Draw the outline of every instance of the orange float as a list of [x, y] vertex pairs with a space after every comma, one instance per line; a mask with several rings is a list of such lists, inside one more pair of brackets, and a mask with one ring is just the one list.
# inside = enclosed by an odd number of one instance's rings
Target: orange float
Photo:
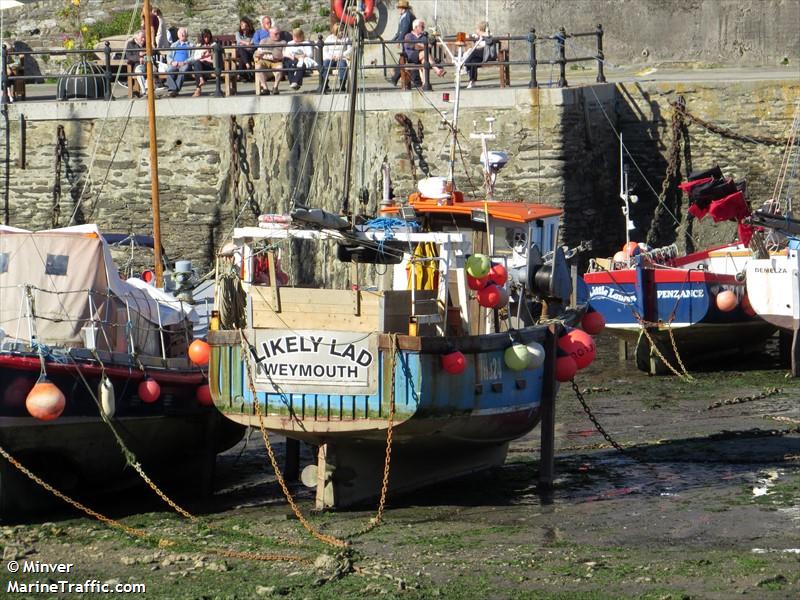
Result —
[[210, 356], [210, 345], [205, 340], [199, 339], [193, 340], [188, 349], [188, 356], [192, 363], [198, 366], [204, 366], [208, 364]]
[[736, 295], [733, 291], [727, 290], [723, 290], [716, 295], [716, 305], [719, 310], [723, 312], [729, 312], [734, 310], [738, 304], [738, 300]]
[[153, 403], [159, 399], [161, 391], [159, 383], [154, 379], [147, 377], [139, 383], [137, 391], [138, 391], [138, 395], [141, 400], [146, 403]]
[[365, 20], [369, 20], [373, 15], [375, 2], [372, 0], [333, 0], [333, 9], [336, 16], [339, 21], [353, 27], [356, 22], [354, 15], [344, 15], [345, 6], [349, 7], [363, 5], [363, 11]]
[[44, 421], [50, 421], [59, 417], [65, 408], [66, 400], [64, 395], [58, 387], [43, 376], [37, 382], [28, 394], [25, 403], [28, 413], [35, 418]]

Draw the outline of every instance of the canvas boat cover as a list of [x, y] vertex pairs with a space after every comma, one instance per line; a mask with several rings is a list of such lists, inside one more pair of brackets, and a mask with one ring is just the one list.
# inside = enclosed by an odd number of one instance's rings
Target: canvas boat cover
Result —
[[86, 328], [96, 329], [97, 348], [126, 352], [132, 337], [137, 351], [147, 354], [159, 354], [161, 336], [158, 325], [174, 331], [188, 327], [189, 335], [196, 316], [192, 307], [138, 279], [122, 280], [108, 248], [95, 224], [34, 232], [0, 225], [0, 325], [6, 337], [29, 343], [33, 334], [41, 343], [51, 346], [83, 346], [86, 340]]

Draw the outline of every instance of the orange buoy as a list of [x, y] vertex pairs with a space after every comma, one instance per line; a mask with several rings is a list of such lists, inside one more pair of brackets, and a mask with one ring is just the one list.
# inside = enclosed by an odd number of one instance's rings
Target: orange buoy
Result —
[[188, 356], [192, 363], [198, 366], [204, 366], [208, 364], [210, 356], [210, 346], [204, 339], [194, 339], [191, 343], [188, 349]]
[[632, 257], [637, 255], [642, 251], [638, 243], [633, 241], [629, 241], [623, 246], [622, 251], [626, 259], [627, 258]]
[[568, 354], [564, 354], [563, 356], [559, 356], [556, 361], [556, 381], [563, 382], [571, 381], [574, 377], [578, 369], [575, 361], [572, 356]]
[[591, 335], [596, 335], [602, 332], [605, 326], [605, 319], [601, 313], [593, 309], [589, 309], [582, 318], [581, 323], [582, 330]]
[[500, 288], [494, 284], [490, 284], [478, 291], [477, 297], [480, 305], [487, 308], [494, 308], [498, 306], [502, 298]]
[[161, 393], [160, 384], [155, 380], [149, 377], [147, 377], [138, 384], [138, 395], [141, 400], [146, 403], [152, 403], [159, 399]]
[[559, 338], [558, 345], [565, 352], [572, 356], [575, 361], [577, 369], [582, 369], [588, 366], [594, 359], [596, 354], [596, 350], [593, 338], [587, 333], [579, 329], [572, 329]]
[[213, 399], [211, 394], [210, 387], [207, 383], [198, 387], [196, 391], [196, 397], [199, 404], [203, 406], [213, 406]]
[[28, 413], [35, 418], [44, 421], [50, 421], [59, 417], [62, 413], [65, 407], [66, 401], [64, 394], [57, 386], [42, 376], [27, 395], [25, 403]]
[[456, 375], [462, 373], [466, 367], [466, 360], [464, 354], [459, 351], [455, 351], [441, 356], [441, 363], [442, 367], [445, 372]]
[[617, 264], [621, 264], [626, 262], [626, 257], [623, 251], [617, 251], [613, 257], [612, 262]]
[[742, 299], [741, 305], [743, 312], [747, 315], [751, 317], [757, 315], [751, 304], [748, 295], [745, 294]]
[[732, 290], [723, 290], [716, 295], [716, 305], [719, 310], [723, 312], [729, 312], [735, 309], [738, 303], [737, 295]]

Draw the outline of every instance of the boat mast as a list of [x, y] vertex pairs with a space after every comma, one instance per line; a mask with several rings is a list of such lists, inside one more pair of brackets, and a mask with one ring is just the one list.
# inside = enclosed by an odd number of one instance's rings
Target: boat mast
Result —
[[350, 185], [354, 139], [357, 85], [358, 81], [358, 74], [363, 46], [363, 24], [361, 12], [356, 12], [354, 16], [356, 21], [353, 29], [354, 37], [353, 54], [350, 69], [350, 88], [347, 135], [344, 174], [344, 187], [342, 195], [342, 210], [345, 215], [349, 212], [349, 205]]
[[151, 175], [151, 197], [153, 228], [153, 234], [156, 287], [163, 287], [163, 271], [161, 249], [160, 211], [158, 169], [157, 142], [155, 118], [155, 96], [153, 76], [153, 45], [150, 0], [144, 0], [143, 8], [146, 57], [145, 55], [147, 108], [148, 112], [149, 128], [150, 167]]

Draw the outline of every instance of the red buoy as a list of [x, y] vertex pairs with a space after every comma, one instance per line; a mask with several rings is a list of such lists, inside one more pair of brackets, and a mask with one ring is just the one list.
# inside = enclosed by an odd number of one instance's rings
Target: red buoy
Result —
[[145, 403], [152, 403], [158, 400], [161, 392], [160, 385], [157, 381], [149, 377], [147, 377], [139, 383], [137, 391], [140, 399]]
[[556, 361], [556, 381], [563, 382], [571, 381], [577, 372], [578, 368], [575, 361], [571, 355], [566, 354], [562, 356], [559, 356]]
[[581, 325], [582, 329], [587, 333], [591, 335], [596, 335], [602, 332], [605, 326], [605, 320], [602, 314], [596, 310], [590, 309], [582, 316]]
[[467, 274], [467, 286], [472, 290], [477, 291], [483, 289], [489, 281], [489, 275], [479, 278], [472, 277], [472, 276]]
[[188, 349], [188, 356], [192, 363], [198, 366], [204, 366], [208, 364], [210, 356], [210, 345], [205, 340], [199, 339], [193, 340]]
[[735, 309], [738, 303], [737, 295], [732, 290], [723, 290], [718, 293], [716, 297], [716, 305], [719, 310], [723, 312], [729, 312]]
[[496, 285], [490, 284], [478, 291], [477, 297], [480, 305], [487, 308], [496, 308], [500, 302], [502, 297], [501, 295], [500, 288]]
[[508, 279], [508, 273], [506, 268], [503, 264], [499, 263], [493, 263], [488, 276], [491, 282], [499, 286], [504, 286]]
[[441, 356], [441, 364], [444, 371], [450, 374], [456, 375], [462, 373], [466, 367], [466, 360], [464, 354], [459, 351], [455, 351]]
[[196, 397], [199, 404], [203, 406], [213, 406], [213, 399], [211, 394], [210, 387], [207, 383], [198, 387], [196, 391]]
[[582, 369], [588, 366], [594, 359], [596, 354], [596, 350], [593, 338], [587, 332], [577, 329], [571, 329], [564, 335], [559, 338], [558, 344], [561, 349], [572, 356], [578, 369]]
[[64, 395], [58, 387], [43, 376], [37, 382], [28, 394], [25, 403], [28, 413], [35, 418], [44, 421], [50, 421], [59, 417], [65, 408], [66, 400]]
[[26, 399], [36, 382], [36, 378], [33, 376], [20, 375], [11, 380], [2, 392], [2, 407], [12, 412], [21, 410], [26, 403]]

